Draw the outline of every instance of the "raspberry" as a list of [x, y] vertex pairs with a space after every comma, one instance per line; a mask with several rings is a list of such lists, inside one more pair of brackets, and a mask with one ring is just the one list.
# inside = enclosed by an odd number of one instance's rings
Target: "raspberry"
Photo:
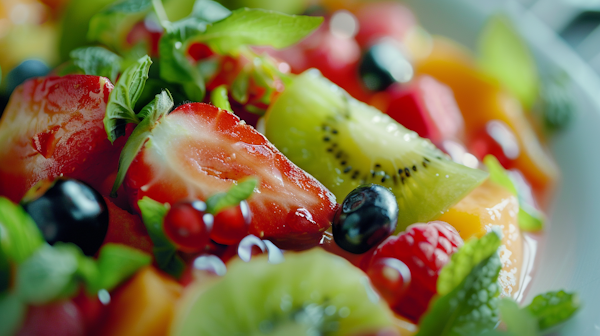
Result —
[[[463, 243], [457, 231], [447, 223], [439, 221], [435, 221], [425, 224], [413, 224], [398, 236], [389, 238], [381, 244], [373, 254], [367, 271], [375, 286], [381, 293], [394, 311], [416, 322], [427, 309], [431, 298], [437, 293], [436, 286], [439, 273], [443, 266], [449, 262], [451, 256]], [[410, 272], [402, 272], [400, 267], [388, 267], [384, 265], [391, 265], [388, 258], [394, 258], [405, 264]]]

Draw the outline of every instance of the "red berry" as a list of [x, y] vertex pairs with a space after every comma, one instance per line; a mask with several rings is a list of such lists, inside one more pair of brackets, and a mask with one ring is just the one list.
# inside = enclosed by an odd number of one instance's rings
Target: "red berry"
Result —
[[248, 235], [249, 226], [251, 221], [251, 213], [247, 201], [243, 201], [238, 205], [224, 209], [215, 215], [213, 229], [210, 235], [211, 239], [219, 244], [230, 245], [236, 244], [241, 241], [244, 237]]
[[478, 159], [482, 160], [486, 155], [490, 154], [496, 157], [503, 167], [508, 168], [513, 168], [512, 162], [520, 156], [521, 150], [519, 143], [515, 134], [507, 124], [499, 120], [492, 120], [487, 123], [485, 127], [476, 132], [470, 142], [469, 148]]
[[411, 281], [411, 273], [407, 266], [401, 260], [394, 258], [377, 258], [368, 269], [368, 275], [374, 285], [390, 306], [395, 306], [403, 297]]
[[[395, 237], [390, 238], [380, 245], [372, 258], [366, 273], [376, 275], [372, 280], [374, 284], [383, 294], [394, 311], [416, 322], [427, 309], [431, 298], [437, 293], [436, 286], [439, 273], [443, 266], [449, 261], [450, 257], [463, 243], [457, 231], [447, 223], [439, 221], [435, 221], [427, 224], [414, 224], [408, 227], [406, 231]], [[390, 267], [388, 258], [394, 258], [405, 264], [410, 271], [410, 282], [405, 290], [399, 279], [381, 279], [385, 266]], [[390, 289], [395, 287], [400, 291], [406, 290], [404, 294], [400, 293], [389, 294]], [[402, 277], [402, 282], [407, 280], [401, 267], [391, 267], [398, 269]]]
[[179, 250], [190, 253], [202, 251], [205, 248], [209, 241], [214, 219], [212, 215], [206, 212], [207, 208], [205, 202], [198, 201], [185, 201], [174, 204], [165, 217], [164, 222], [164, 229], [165, 233], [177, 246]]

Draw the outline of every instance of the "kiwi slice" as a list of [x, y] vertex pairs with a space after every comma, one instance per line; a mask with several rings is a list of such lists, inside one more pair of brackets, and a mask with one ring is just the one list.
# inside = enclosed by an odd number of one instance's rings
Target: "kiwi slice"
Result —
[[353, 98], [340, 88], [325, 78], [317, 70], [310, 70], [296, 77], [293, 81], [270, 107], [265, 117], [265, 136], [293, 162], [316, 178], [334, 193], [340, 202], [357, 186], [373, 182], [389, 188], [395, 194], [399, 207], [397, 233], [410, 224], [432, 220], [461, 199], [487, 177], [487, 172], [470, 168], [453, 162], [427, 139], [420, 138], [416, 133], [407, 129], [382, 112]]
[[211, 285], [192, 288], [176, 315], [172, 325], [171, 335], [180, 336], [226, 335], [231, 336], [243, 335], [248, 336], [268, 335], [275, 336], [332, 336], [336, 335], [345, 336], [373, 334], [380, 330], [393, 327], [392, 314], [389, 308], [374, 292], [366, 275], [361, 271], [342, 258], [317, 248], [304, 252], [296, 253], [290, 252], [286, 253], [284, 262], [277, 264], [270, 264], [264, 255], [255, 257], [248, 264], [239, 260], [231, 263], [223, 279]]

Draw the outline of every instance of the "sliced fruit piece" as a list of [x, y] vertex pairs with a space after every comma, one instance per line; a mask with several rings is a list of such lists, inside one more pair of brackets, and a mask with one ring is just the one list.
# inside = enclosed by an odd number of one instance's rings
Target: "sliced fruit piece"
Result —
[[386, 37], [391, 38], [399, 42], [403, 42], [410, 29], [417, 25], [417, 19], [410, 9], [399, 2], [388, 1], [382, 2], [366, 3], [355, 11], [358, 22], [359, 29], [356, 38], [361, 47], [367, 47], [379, 39]]
[[131, 214], [115, 205], [111, 200], [105, 197], [104, 199], [107, 205], [109, 214], [109, 223], [107, 233], [102, 245], [109, 243], [123, 244], [152, 254], [152, 249], [153, 245], [145, 226], [139, 216], [134, 214]]
[[362, 272], [343, 259], [318, 249], [300, 253], [285, 253], [285, 262], [278, 264], [269, 264], [265, 256], [256, 256], [248, 263], [237, 261], [231, 262], [226, 276], [220, 281], [208, 287], [200, 285], [191, 287], [180, 308], [172, 325], [171, 334], [176, 336], [195, 335], [329, 335], [359, 335], [376, 334], [379, 330], [392, 327], [392, 314], [384, 302], [379, 299], [370, 286], [368, 279]]
[[63, 77], [49, 77], [32, 79], [15, 89], [0, 122], [0, 195], [5, 195], [17, 203], [28, 189], [41, 180], [51, 180], [59, 176], [66, 176], [76, 178], [88, 183], [98, 190], [106, 177], [117, 168], [119, 153], [124, 143], [123, 139], [112, 146], [106, 137], [103, 122], [107, 100], [113, 86], [105, 77], [81, 75], [71, 75]]
[[452, 162], [428, 140], [420, 138], [415, 132], [406, 129], [385, 114], [348, 96], [345, 92], [314, 71], [308, 71], [297, 77], [271, 106], [266, 115], [266, 135], [287, 157], [325, 184], [339, 199], [343, 199], [357, 186], [367, 183], [375, 183], [388, 187], [395, 195], [400, 209], [396, 233], [415, 222], [432, 220], [458, 201], [484, 180], [487, 174]]
[[450, 53], [446, 54], [434, 54], [417, 64], [417, 73], [430, 75], [450, 87], [453, 91], [459, 107], [465, 119], [465, 129], [467, 133], [467, 143], [486, 127], [487, 122], [495, 119], [503, 122], [515, 133], [520, 149], [519, 155], [510, 161], [506, 168], [515, 168], [521, 171], [536, 190], [540, 197], [547, 196], [547, 192], [557, 180], [559, 173], [557, 166], [541, 143], [526, 117], [519, 101], [503, 89], [496, 80], [481, 73], [469, 62], [458, 56]]
[[247, 201], [253, 215], [249, 233], [261, 238], [270, 240], [285, 248], [304, 248], [317, 245], [322, 234], [329, 226], [338, 206], [333, 195], [326, 188], [287, 159], [261, 134], [251, 127], [241, 122], [237, 116], [208, 104], [193, 103], [181, 106], [161, 120], [151, 131], [150, 138], [129, 168], [124, 184], [130, 196], [132, 206], [137, 209], [137, 201], [147, 196], [161, 203], [167, 202], [172, 204], [183, 199], [196, 199], [205, 200], [212, 195], [226, 191], [238, 181], [250, 176], [256, 176], [260, 181], [258, 189]]
[[29, 307], [25, 320], [22, 327], [16, 334], [16, 336], [29, 336], [33, 335], [40, 336], [51, 336], [55, 335], [74, 336], [81, 336], [85, 335], [85, 325], [83, 317], [77, 306], [71, 301], [61, 301], [41, 306], [33, 306]]
[[509, 296], [519, 293], [521, 273], [523, 264], [523, 239], [517, 222], [519, 209], [518, 199], [503, 187], [487, 180], [457, 204], [444, 213], [439, 219], [448, 223], [455, 227], [464, 240], [474, 237], [480, 238], [496, 226], [502, 229], [503, 237], [499, 253], [502, 264], [499, 280], [502, 295]]
[[127, 283], [113, 294], [109, 305], [105, 322], [99, 335], [154, 336], [161, 336], [166, 334], [174, 312], [176, 302], [181, 294], [181, 286], [170, 278], [159, 273], [153, 267], [147, 267], [139, 272]]

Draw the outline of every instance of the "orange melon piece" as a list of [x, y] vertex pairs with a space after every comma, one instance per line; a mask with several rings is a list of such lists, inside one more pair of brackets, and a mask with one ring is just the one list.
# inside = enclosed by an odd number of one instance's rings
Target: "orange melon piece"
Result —
[[153, 267], [147, 267], [138, 272], [134, 277], [114, 294], [108, 307], [107, 318], [101, 335], [126, 336], [161, 336], [166, 335], [174, 313], [175, 305], [182, 292], [182, 286], [170, 278], [160, 273]]
[[519, 208], [518, 199], [503, 187], [488, 180], [474, 190], [462, 200], [443, 214], [439, 219], [448, 223], [455, 227], [464, 240], [474, 237], [480, 237], [487, 233], [495, 226], [501, 228], [503, 235], [502, 243], [499, 253], [503, 266], [498, 280], [501, 287], [501, 296], [511, 296], [517, 294], [520, 286], [519, 281], [523, 265], [523, 238], [517, 222]]

